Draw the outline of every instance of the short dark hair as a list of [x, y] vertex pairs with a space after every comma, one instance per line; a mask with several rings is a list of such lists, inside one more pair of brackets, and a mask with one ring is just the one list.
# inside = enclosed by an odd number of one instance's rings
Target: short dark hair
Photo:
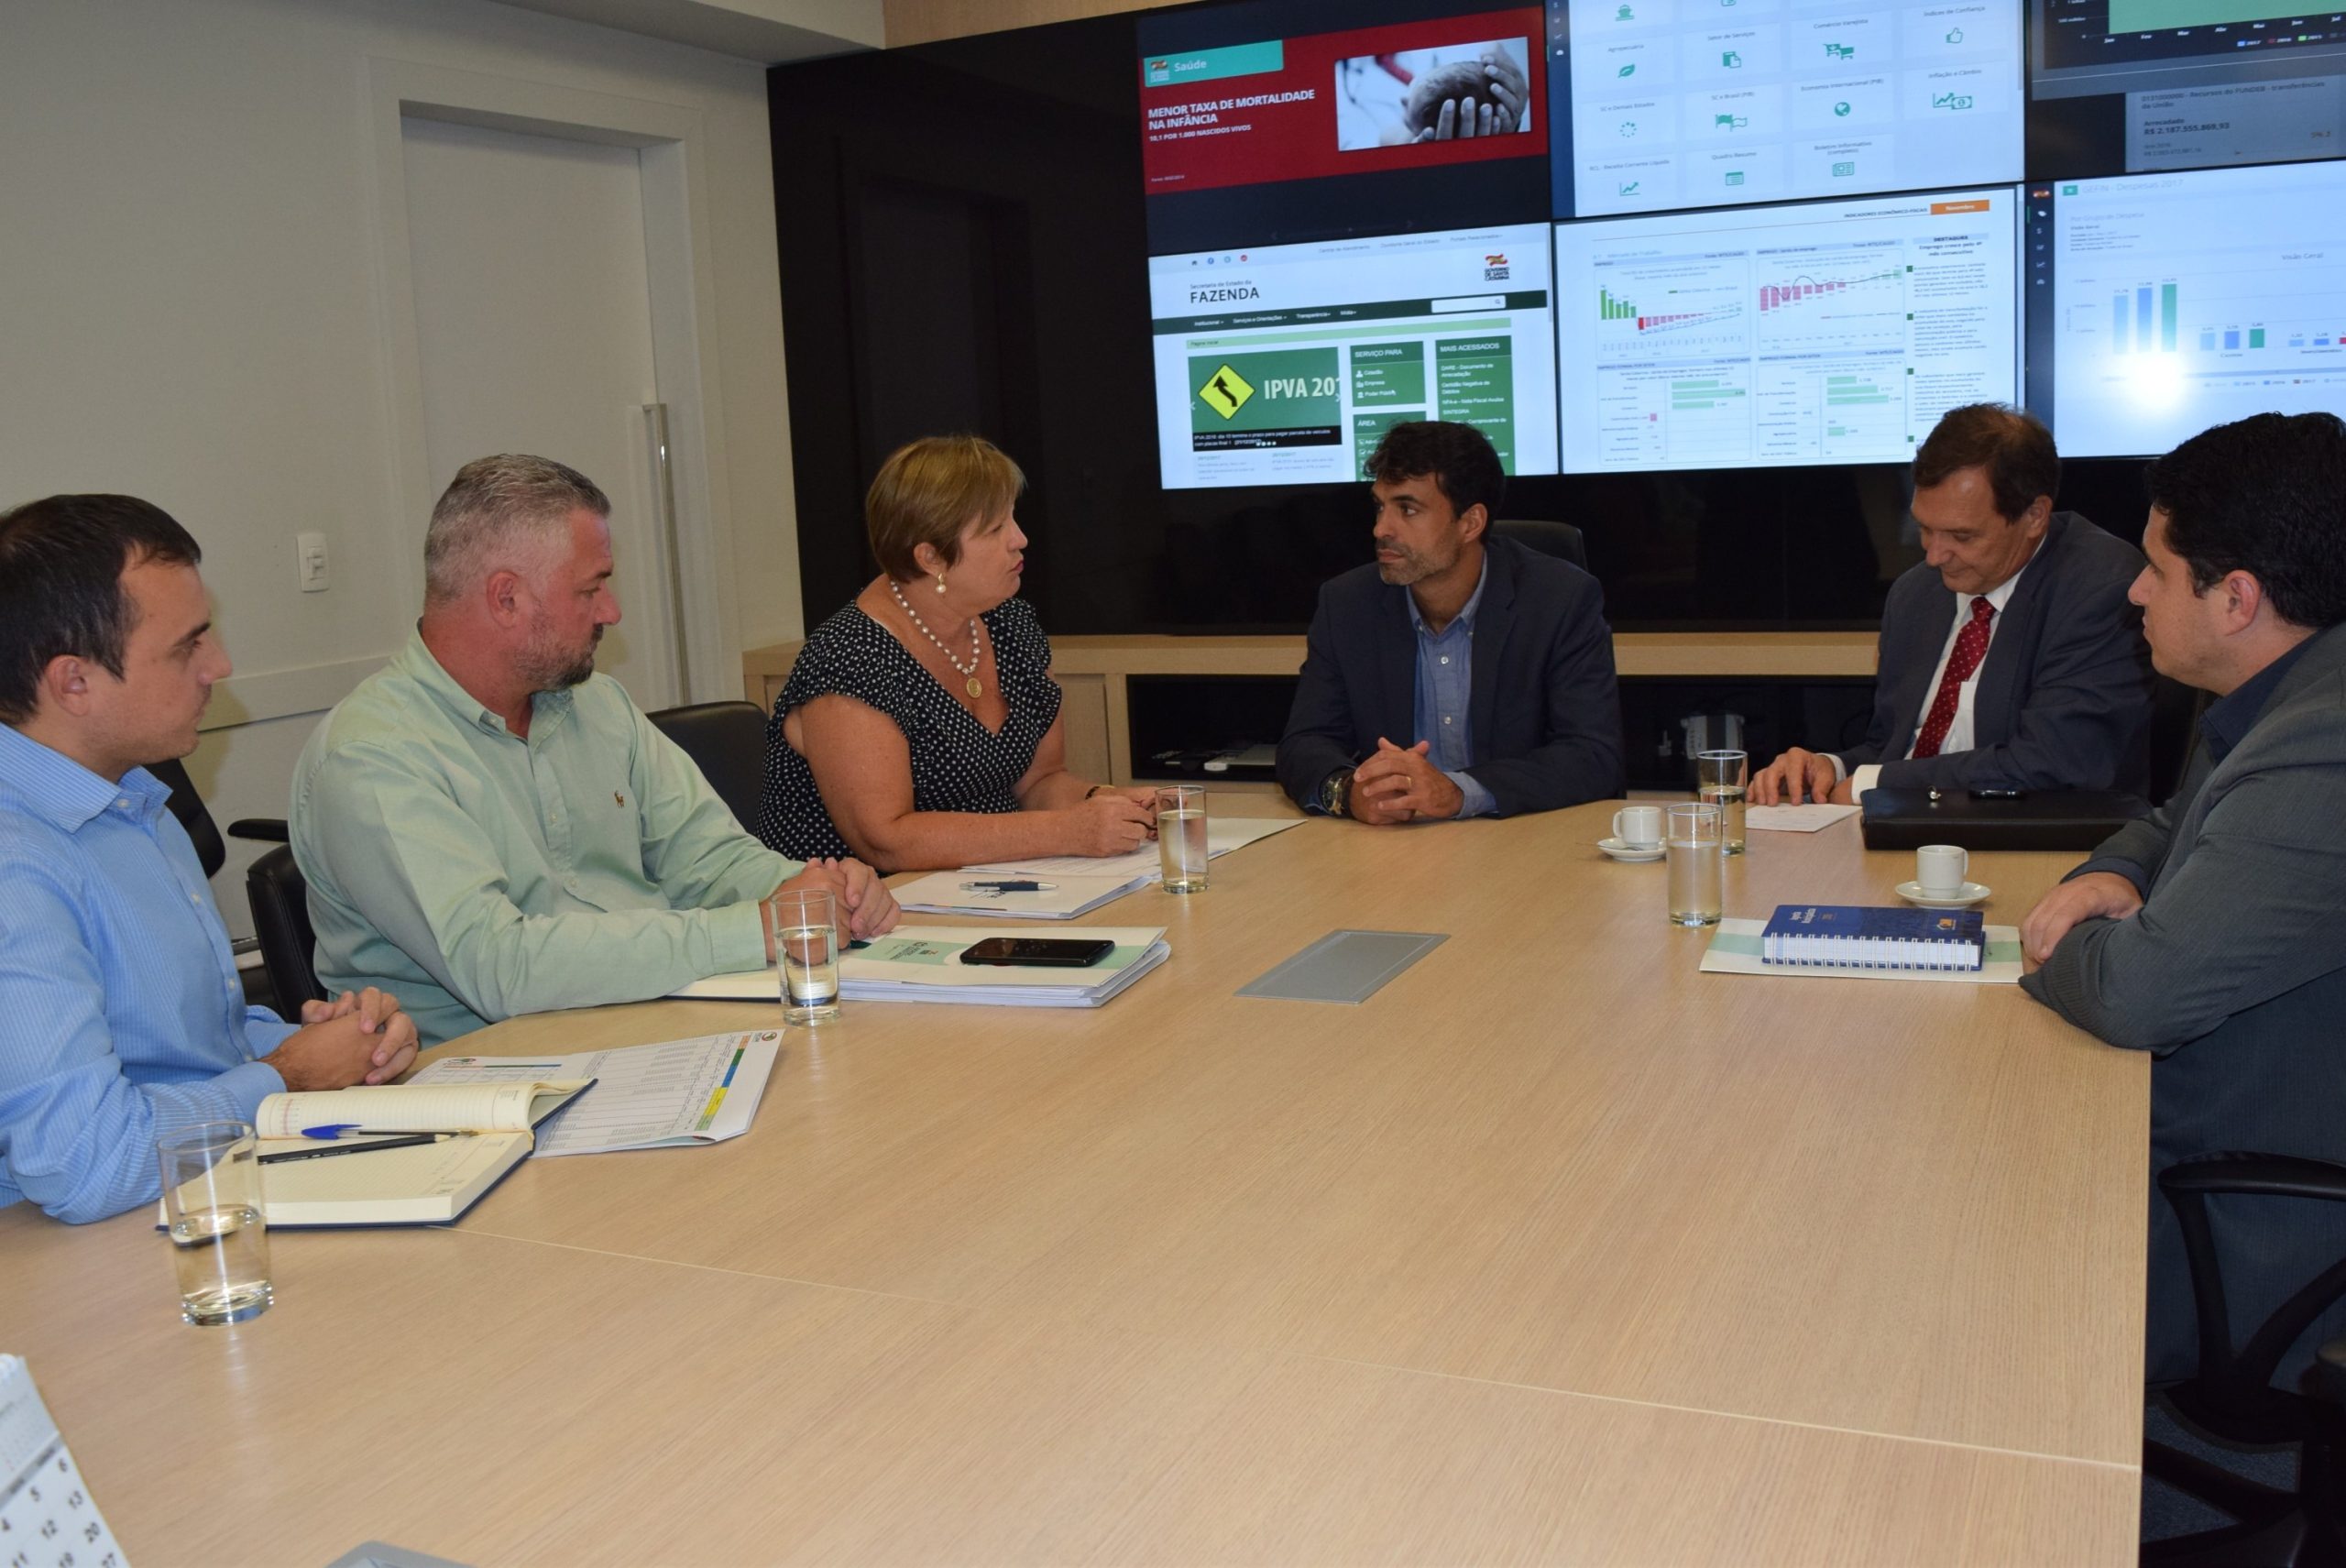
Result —
[[195, 541], [166, 512], [146, 501], [123, 495], [54, 495], [0, 514], [0, 722], [18, 725], [34, 716], [41, 674], [53, 659], [69, 654], [94, 662], [119, 679], [123, 674], [126, 641], [137, 618], [136, 605], [121, 581], [127, 568], [149, 560], [193, 566], [202, 556]]
[[2329, 411], [2286, 415], [2271, 411], [2206, 430], [2150, 464], [2144, 475], [2151, 505], [2165, 515], [2165, 546], [2187, 564], [2196, 591], [2202, 592], [2236, 569], [2255, 577], [2276, 614], [2292, 625], [2319, 630], [2346, 622], [2346, 422]]
[[1369, 479], [1393, 484], [1431, 474], [1440, 491], [1461, 514], [1479, 503], [1485, 508], [1487, 521], [1496, 521], [1505, 486], [1505, 471], [1488, 438], [1472, 424], [1412, 420], [1389, 428], [1364, 466]]
[[1916, 488], [1936, 486], [1962, 468], [1985, 468], [1998, 514], [2009, 521], [2017, 521], [2039, 497], [2054, 498], [2059, 491], [2060, 462], [2052, 434], [2043, 422], [2024, 411], [2001, 403], [1983, 402], [1949, 409], [1915, 453], [1913, 476]]

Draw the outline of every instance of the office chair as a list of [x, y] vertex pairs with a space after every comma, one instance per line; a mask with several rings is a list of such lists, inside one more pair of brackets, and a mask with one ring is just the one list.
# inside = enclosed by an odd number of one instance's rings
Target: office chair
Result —
[[2207, 698], [2205, 693], [2160, 674], [2154, 680], [2153, 707], [2149, 723], [2149, 799], [2154, 806], [2164, 805], [2178, 789], [2196, 740], [2198, 721]]
[[652, 723], [689, 755], [738, 820], [745, 826], [756, 820], [763, 792], [767, 717], [756, 705], [744, 701], [725, 701], [670, 707], [647, 714]]
[[2346, 1339], [2322, 1344], [2298, 1394], [2270, 1386], [2278, 1362], [2308, 1327], [2346, 1292], [2346, 1258], [2331, 1264], [2283, 1304], [2235, 1351], [2207, 1201], [2213, 1194], [2346, 1202], [2346, 1165], [2295, 1157], [2227, 1153], [2180, 1162], [2159, 1173], [2158, 1184], [2180, 1223], [2198, 1315], [2199, 1347], [2197, 1374], [2165, 1391], [2180, 1415], [2220, 1439], [2248, 1446], [2301, 1445], [2297, 1484], [2294, 1493], [2266, 1486], [2165, 1444], [2145, 1442], [2144, 1472], [2236, 1519], [2237, 1525], [2143, 1544], [2143, 1563], [2217, 1568], [2258, 1568], [2346, 1563]]
[[147, 771], [170, 789], [167, 806], [192, 841], [203, 875], [207, 880], [218, 872], [226, 859], [225, 845], [219, 831], [182, 763], [178, 759], [148, 764]]
[[314, 970], [314, 937], [306, 902], [306, 883], [289, 845], [280, 844], [263, 854], [247, 869], [247, 890], [259, 948], [280, 1013], [295, 1018], [302, 1002], [327, 999]]
[[1536, 552], [1564, 560], [1585, 570], [1587, 564], [1583, 532], [1575, 525], [1554, 521], [1509, 519], [1495, 521], [1491, 525], [1494, 532]]

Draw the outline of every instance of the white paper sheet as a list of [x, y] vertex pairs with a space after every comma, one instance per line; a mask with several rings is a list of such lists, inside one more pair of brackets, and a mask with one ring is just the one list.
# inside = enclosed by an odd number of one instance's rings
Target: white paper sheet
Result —
[[[748, 1131], [779, 1047], [777, 1030], [716, 1035], [551, 1058], [451, 1057], [431, 1064], [411, 1082], [478, 1083], [506, 1079], [595, 1078], [597, 1086], [565, 1111], [538, 1136], [537, 1157], [720, 1142]], [[767, 970], [764, 999], [778, 1001], [773, 972]]]
[[[1018, 872], [1043, 878], [1086, 875], [1138, 878], [1153, 883], [1162, 879], [1158, 848], [1152, 844], [1124, 855], [1105, 858], [1065, 856], [1007, 861], [966, 868], [969, 872], [993, 874]], [[1208, 817], [1208, 855], [1211, 860], [1301, 824], [1303, 818], [1222, 818]]]
[[1858, 813], [1860, 808], [1854, 805], [1836, 805], [1810, 802], [1796, 805], [1754, 806], [1746, 808], [1746, 826], [1750, 829], [1770, 831], [1816, 832]]

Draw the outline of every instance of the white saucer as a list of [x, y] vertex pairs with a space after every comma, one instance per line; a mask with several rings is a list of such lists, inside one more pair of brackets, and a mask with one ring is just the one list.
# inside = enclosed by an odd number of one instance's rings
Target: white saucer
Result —
[[1662, 859], [1666, 853], [1665, 846], [1658, 841], [1644, 847], [1631, 845], [1609, 835], [1596, 842], [1600, 850], [1617, 861], [1631, 863], [1647, 862]]
[[1893, 890], [1899, 896], [1918, 906], [1935, 909], [1956, 909], [1966, 908], [1989, 897], [1992, 890], [1987, 885], [1970, 882], [1964, 883], [1956, 894], [1944, 896], [1926, 895], [1918, 883], [1911, 880], [1897, 885]]

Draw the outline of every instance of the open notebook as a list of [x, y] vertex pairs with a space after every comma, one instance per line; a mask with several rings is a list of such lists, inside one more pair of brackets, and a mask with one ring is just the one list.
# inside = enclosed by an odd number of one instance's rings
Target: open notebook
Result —
[[[255, 1114], [260, 1156], [305, 1153], [334, 1146], [301, 1136], [302, 1128], [336, 1124], [398, 1133], [444, 1132], [456, 1135], [437, 1142], [262, 1164], [263, 1213], [270, 1229], [449, 1223], [458, 1218], [532, 1151], [537, 1131], [593, 1085], [590, 1080], [438, 1087], [380, 1086], [269, 1096]], [[356, 1136], [335, 1144], [361, 1143]]]

